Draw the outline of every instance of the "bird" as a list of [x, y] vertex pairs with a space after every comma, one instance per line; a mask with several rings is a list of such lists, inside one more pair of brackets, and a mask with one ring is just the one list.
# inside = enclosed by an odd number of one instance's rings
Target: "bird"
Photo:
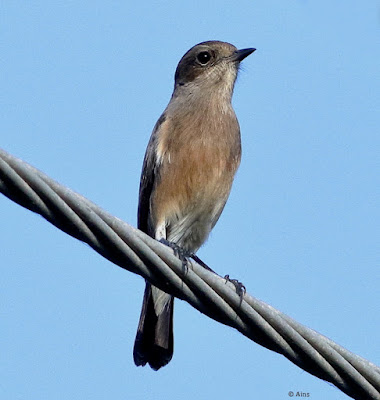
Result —
[[[240, 62], [256, 50], [255, 48], [246, 48], [239, 50], [230, 43], [212, 40], [199, 43], [188, 50], [180, 60], [176, 69], [174, 89], [170, 101], [154, 127], [145, 154], [140, 181], [138, 215], [138, 228], [155, 239], [171, 245], [189, 255], [194, 254], [206, 240], [210, 232], [218, 220], [229, 196], [234, 177], [240, 163], [241, 155], [241, 141], [239, 124], [231, 103], [235, 83], [238, 73]], [[136, 366], [150, 365], [153, 370], [157, 370], [169, 363], [173, 355], [173, 317], [174, 297], [146, 281], [142, 307], [133, 352], [133, 356]]]

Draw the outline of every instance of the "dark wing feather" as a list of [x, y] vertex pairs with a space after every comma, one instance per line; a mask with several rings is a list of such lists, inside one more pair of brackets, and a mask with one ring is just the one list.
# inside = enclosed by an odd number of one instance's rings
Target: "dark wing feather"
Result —
[[157, 140], [161, 126], [166, 118], [165, 113], [163, 113], [157, 122], [154, 128], [145, 153], [145, 154], [140, 182], [139, 198], [138, 215], [138, 228], [149, 235], [153, 237], [154, 233], [149, 223], [150, 205], [151, 196], [158, 178], [158, 169], [156, 153], [157, 145]]

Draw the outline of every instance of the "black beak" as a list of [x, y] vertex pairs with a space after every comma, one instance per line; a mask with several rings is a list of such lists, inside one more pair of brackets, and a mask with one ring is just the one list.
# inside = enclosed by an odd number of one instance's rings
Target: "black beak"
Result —
[[233, 60], [236, 61], [240, 62], [255, 51], [257, 49], [253, 48], [247, 48], [245, 49], [237, 50], [233, 55]]

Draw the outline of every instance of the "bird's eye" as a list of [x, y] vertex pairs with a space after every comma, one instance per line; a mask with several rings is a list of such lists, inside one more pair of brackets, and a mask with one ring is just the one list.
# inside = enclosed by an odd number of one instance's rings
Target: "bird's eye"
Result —
[[211, 54], [207, 51], [202, 51], [197, 55], [197, 59], [198, 61], [201, 65], [205, 65], [209, 62], [211, 58]]

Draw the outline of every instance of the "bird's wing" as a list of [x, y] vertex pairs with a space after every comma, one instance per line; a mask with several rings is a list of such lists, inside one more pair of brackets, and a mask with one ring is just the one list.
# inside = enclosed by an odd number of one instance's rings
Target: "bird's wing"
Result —
[[161, 115], [154, 128], [146, 150], [143, 165], [140, 182], [138, 216], [138, 228], [153, 237], [154, 237], [155, 233], [150, 225], [149, 227], [150, 204], [152, 194], [155, 186], [159, 178], [159, 166], [160, 162], [157, 158], [157, 143], [161, 128], [166, 118], [165, 113]]

